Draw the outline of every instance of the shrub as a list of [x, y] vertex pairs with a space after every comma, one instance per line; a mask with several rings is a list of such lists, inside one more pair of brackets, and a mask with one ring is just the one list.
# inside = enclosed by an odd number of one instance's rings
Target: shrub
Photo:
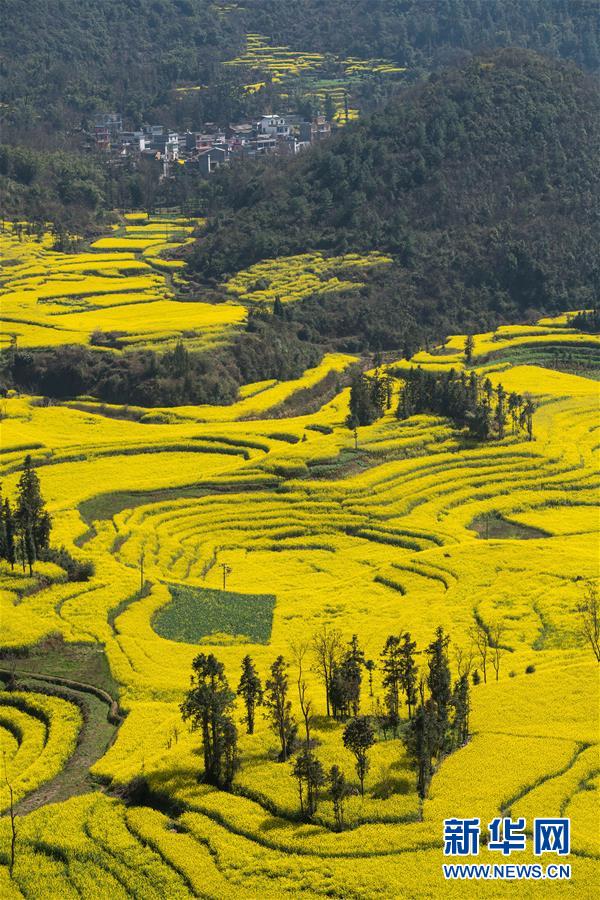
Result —
[[42, 553], [40, 558], [46, 561], [52, 562], [64, 569], [70, 582], [86, 582], [95, 574], [95, 567], [93, 562], [89, 560], [76, 560], [64, 546], [59, 549], [54, 549], [50, 548]]

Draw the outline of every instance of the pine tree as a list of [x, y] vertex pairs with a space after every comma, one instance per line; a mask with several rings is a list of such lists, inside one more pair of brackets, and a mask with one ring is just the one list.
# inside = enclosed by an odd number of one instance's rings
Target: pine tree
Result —
[[412, 716], [412, 712], [417, 700], [417, 668], [414, 657], [416, 649], [416, 642], [412, 641], [410, 633], [404, 633], [402, 640], [402, 644], [400, 648], [401, 660], [400, 684], [405, 696], [408, 712], [409, 720]]
[[3, 516], [4, 536], [5, 546], [4, 557], [13, 569], [16, 561], [15, 536], [15, 525], [13, 513], [9, 500], [6, 498], [3, 505]]
[[465, 346], [464, 350], [465, 360], [466, 364], [470, 366], [473, 362], [474, 338], [472, 334], [468, 334], [465, 340]]
[[453, 736], [453, 749], [463, 746], [467, 743], [469, 735], [470, 698], [468, 676], [465, 672], [456, 683], [454, 689], [451, 702], [454, 714], [452, 726]]
[[298, 779], [298, 784], [301, 814], [307, 818], [311, 818], [317, 810], [319, 795], [319, 788], [325, 784], [325, 777], [321, 763], [310, 749], [306, 747], [299, 752], [293, 764], [293, 774]]
[[216, 659], [213, 654], [206, 655], [201, 653], [194, 660], [192, 664], [191, 687], [180, 707], [183, 719], [191, 722], [192, 730], [201, 730], [204, 756], [204, 781], [221, 788], [228, 788], [231, 784], [238, 763], [237, 754], [237, 732], [232, 716], [235, 694], [229, 687], [224, 671], [223, 664]]
[[496, 406], [494, 415], [494, 419], [498, 433], [499, 439], [503, 439], [505, 435], [506, 418], [506, 393], [502, 385], [498, 384], [496, 391]]
[[531, 398], [526, 394], [520, 417], [521, 426], [525, 428], [527, 432], [528, 438], [531, 442], [533, 439], [533, 417], [536, 407]]
[[383, 415], [387, 397], [385, 381], [378, 373], [371, 377], [363, 373], [356, 374], [352, 381], [350, 391], [349, 414], [347, 418], [347, 426], [352, 429], [371, 424]]
[[247, 733], [251, 735], [254, 731], [255, 710], [256, 706], [261, 704], [263, 695], [261, 681], [257, 674], [252, 660], [250, 656], [246, 655], [242, 661], [242, 672], [237, 691], [237, 694], [243, 698], [246, 709], [246, 715], [244, 720], [247, 727]]
[[436, 636], [425, 651], [428, 657], [428, 670], [427, 682], [435, 709], [439, 742], [435, 755], [442, 755], [446, 748], [446, 734], [448, 729], [449, 715], [449, 708], [451, 697], [451, 678], [448, 657], [448, 651], [449, 637], [444, 634], [443, 628], [439, 626], [436, 631]]
[[373, 695], [373, 672], [376, 667], [375, 662], [371, 659], [365, 660], [365, 669], [367, 670], [369, 678], [369, 695], [372, 699]]
[[0, 486], [0, 559], [6, 559], [7, 550], [6, 527], [4, 505], [2, 498], [1, 484]]
[[334, 670], [331, 681], [330, 690], [330, 698], [334, 716], [345, 718], [349, 715], [357, 716], [360, 708], [360, 695], [362, 679], [361, 668], [365, 665], [364, 652], [360, 649], [357, 636], [353, 635], [348, 649]]
[[433, 771], [433, 761], [439, 742], [438, 717], [435, 702], [431, 698], [419, 706], [414, 716], [410, 722], [405, 737], [405, 743], [408, 755], [412, 758], [417, 770], [417, 788], [420, 798], [424, 800], [427, 795]]
[[512, 424], [512, 433], [516, 435], [519, 421], [519, 414], [521, 403], [521, 399], [515, 392], [511, 392], [508, 399], [508, 409]]
[[401, 640], [400, 636], [390, 635], [387, 639], [381, 655], [382, 660], [381, 667], [383, 673], [382, 678], [382, 684], [385, 690], [385, 703], [390, 727], [396, 737], [399, 720], [400, 695], [402, 672], [402, 656], [400, 646]]
[[27, 455], [24, 461], [23, 469], [17, 485], [17, 500], [15, 516], [23, 565], [28, 564], [30, 575], [33, 571], [33, 566], [40, 551], [48, 547], [51, 523], [41, 493], [39, 478], [33, 468], [31, 456]]

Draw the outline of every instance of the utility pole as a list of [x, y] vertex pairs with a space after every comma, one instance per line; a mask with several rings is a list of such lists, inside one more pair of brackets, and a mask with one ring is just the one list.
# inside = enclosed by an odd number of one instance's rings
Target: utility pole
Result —
[[144, 587], [144, 569], [145, 555], [145, 551], [146, 550], [142, 549], [139, 562], [140, 564], [140, 592], [142, 592]]
[[222, 570], [223, 576], [223, 591], [227, 590], [226, 589], [226, 579], [228, 575], [232, 572], [232, 568], [226, 563], [222, 563], [220, 566]]

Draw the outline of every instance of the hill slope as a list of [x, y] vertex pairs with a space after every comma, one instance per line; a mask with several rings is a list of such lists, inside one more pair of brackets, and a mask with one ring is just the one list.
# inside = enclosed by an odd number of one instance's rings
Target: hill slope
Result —
[[7, 119], [14, 117], [23, 128], [31, 126], [33, 111], [54, 127], [70, 128], [99, 108], [116, 106], [130, 116], [148, 115], [152, 107], [162, 107], [167, 90], [178, 80], [188, 80], [217, 89], [197, 95], [197, 105], [213, 117], [220, 115], [212, 99], [228, 104], [236, 94], [222, 88], [228, 76], [218, 63], [233, 57], [243, 48], [245, 32], [260, 32], [297, 50], [367, 57], [383, 56], [416, 72], [430, 68], [458, 51], [475, 52], [485, 47], [520, 46], [572, 60], [584, 69], [597, 70], [600, 66], [598, 4], [584, 0], [444, 0], [405, 0], [401, 4], [384, 0], [293, 0], [251, 0], [242, 4], [196, 0], [104, 0], [100, 3], [82, 3], [78, 0], [2, 0], [2, 15], [7, 25], [0, 34], [1, 101], [7, 104]]
[[508, 50], [474, 60], [463, 67], [432, 75], [428, 82], [405, 90], [382, 112], [345, 129], [343, 133], [298, 158], [259, 168], [237, 167], [214, 178], [207, 187], [216, 216], [193, 251], [191, 264], [202, 277], [219, 280], [260, 260], [318, 249], [338, 253], [379, 249], [392, 254], [396, 263], [371, 277], [369, 288], [351, 298], [309, 301], [295, 307], [292, 316], [305, 323], [312, 337], [341, 338], [349, 349], [360, 349], [361, 335], [371, 348], [392, 347], [423, 338], [423, 327], [439, 332], [489, 324], [495, 320], [590, 303], [598, 285], [598, 161], [600, 149], [600, 103], [597, 85], [568, 63], [557, 65], [528, 52]]

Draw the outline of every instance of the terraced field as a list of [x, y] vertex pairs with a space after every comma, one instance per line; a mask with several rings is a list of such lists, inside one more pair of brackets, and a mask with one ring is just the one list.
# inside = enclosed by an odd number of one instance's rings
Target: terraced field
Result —
[[257, 33], [249, 33], [246, 37], [246, 48], [244, 53], [224, 63], [225, 66], [248, 71], [250, 77], [254, 79], [245, 85], [246, 92], [253, 93], [265, 86], [266, 79], [291, 91], [300, 90], [324, 104], [327, 97], [332, 102], [336, 111], [335, 119], [341, 124], [358, 116], [359, 110], [353, 106], [346, 109], [348, 98], [361, 80], [373, 76], [398, 78], [407, 70], [386, 59], [365, 59], [357, 57], [333, 57], [293, 49], [289, 47], [272, 45], [268, 37]]
[[[33, 577], [4, 568], [0, 607], [3, 650], [36, 644], [52, 635], [104, 647], [125, 717], [114, 743], [91, 769], [109, 793], [86, 793], [20, 816], [14, 878], [7, 875], [9, 822], [0, 820], [0, 892], [7, 897], [299, 897], [440, 897], [443, 818], [454, 816], [527, 816], [572, 816], [572, 882], [552, 885], [557, 896], [592, 897], [600, 852], [597, 816], [598, 791], [597, 664], [580, 634], [576, 609], [585, 579], [598, 579], [598, 384], [591, 378], [529, 364], [511, 365], [510, 353], [532, 352], [547, 344], [597, 353], [598, 339], [556, 322], [502, 329], [475, 337], [474, 365], [496, 384], [535, 396], [534, 441], [510, 433], [503, 440], [475, 446], [444, 419], [422, 415], [399, 421], [392, 410], [354, 436], [345, 425], [350, 394], [346, 388], [314, 413], [281, 418], [282, 405], [354, 360], [336, 354], [295, 382], [246, 386], [232, 407], [188, 407], [154, 410], [112, 408], [86, 401], [44, 407], [28, 396], [6, 399], [0, 468], [4, 492], [12, 496], [24, 452], [32, 453], [54, 521], [53, 542], [96, 564], [95, 576], [88, 583], [69, 583], [53, 563], [37, 563]], [[230, 682], [236, 685], [242, 657], [250, 651], [263, 681], [274, 658], [327, 624], [359, 635], [367, 656], [377, 660], [386, 637], [408, 629], [422, 650], [440, 623], [464, 650], [474, 621], [505, 626], [500, 677], [472, 687], [471, 741], [445, 760], [434, 776], [429, 797], [421, 804], [402, 740], [392, 738], [374, 744], [363, 800], [357, 792], [347, 801], [347, 831], [335, 832], [332, 801], [325, 794], [313, 824], [299, 824], [297, 788], [288, 765], [275, 762], [275, 737], [259, 713], [254, 735], [240, 735], [242, 765], [230, 794], [199, 784], [199, 737], [182, 724], [178, 710], [199, 645], [180, 639], [191, 633], [224, 662]], [[1, 693], [0, 738], [20, 797], [55, 775], [71, 755], [80, 723], [77, 709], [63, 699], [27, 693]], [[352, 779], [354, 759], [341, 743], [341, 726], [325, 718], [323, 687], [312, 670], [305, 675], [315, 710], [316, 751], [325, 768], [338, 763]], [[224, 612], [234, 608], [253, 598], [273, 597], [272, 618], [254, 639], [247, 621], [224, 628]], [[218, 598], [227, 565], [227, 605], [178, 632], [173, 594], [188, 591], [182, 614], [193, 618], [192, 602]], [[539, 531], [527, 540], [482, 537], [472, 524], [489, 514]], [[444, 346], [410, 361], [431, 368], [464, 368], [464, 336], [455, 336]], [[123, 802], [118, 792], [142, 775], [154, 800]], [[368, 713], [381, 693], [379, 669], [374, 670], [374, 698], [363, 686], [362, 709]], [[444, 891], [459, 896], [479, 895], [481, 888], [444, 884]], [[42, 278], [34, 259], [16, 278]], [[405, 362], [394, 363], [396, 391]], [[540, 892], [522, 882], [522, 896]], [[505, 895], [498, 882], [490, 896]]]
[[336, 274], [348, 274], [391, 263], [392, 259], [376, 252], [365, 255], [356, 254], [328, 257], [318, 252], [263, 261], [239, 272], [222, 286], [226, 291], [250, 303], [273, 303], [277, 297], [284, 303], [299, 300], [312, 295], [322, 295], [328, 293], [360, 289], [364, 284], [358, 280], [340, 280]]
[[225, 342], [245, 318], [245, 309], [238, 304], [180, 300], [174, 294], [178, 270], [185, 264], [182, 260], [164, 259], [162, 255], [185, 245], [199, 221], [138, 218], [127, 219], [109, 235], [95, 240], [86, 252], [64, 254], [53, 250], [54, 237], [48, 232], [38, 241], [6, 222], [0, 236], [0, 252], [3, 262], [0, 292], [2, 315], [0, 346], [37, 347], [98, 343], [108, 334], [112, 336], [111, 344], [118, 348], [169, 347], [184, 335], [193, 348], [206, 349]]

